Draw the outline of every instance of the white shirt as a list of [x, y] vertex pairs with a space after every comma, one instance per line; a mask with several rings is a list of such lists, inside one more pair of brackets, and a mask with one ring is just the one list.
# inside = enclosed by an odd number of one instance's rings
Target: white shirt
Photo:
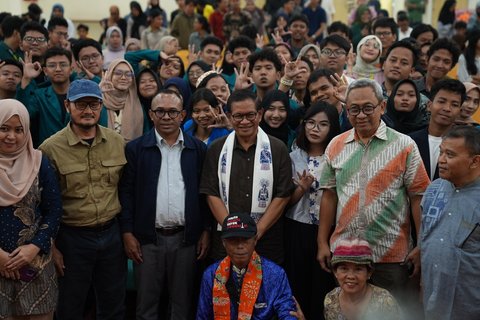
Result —
[[172, 227], [185, 225], [185, 186], [181, 169], [181, 154], [184, 147], [183, 133], [179, 129], [179, 135], [176, 142], [170, 147], [155, 129], [156, 140], [162, 156], [161, 166], [159, 176], [157, 188], [156, 215], [156, 227]]
[[408, 27], [407, 31], [403, 32], [399, 27], [398, 31], [399, 37], [398, 36], [398, 41], [402, 40], [406, 38], [410, 37], [411, 31], [413, 30], [412, 27]]
[[435, 174], [436, 168], [438, 161], [440, 149], [439, 148], [442, 141], [442, 137], [437, 137], [430, 135], [428, 135], [429, 148], [430, 160], [430, 177], [432, 181], [433, 179]]

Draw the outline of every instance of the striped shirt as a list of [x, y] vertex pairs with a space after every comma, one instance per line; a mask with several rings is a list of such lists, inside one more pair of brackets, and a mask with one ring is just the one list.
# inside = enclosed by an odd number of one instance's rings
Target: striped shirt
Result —
[[352, 129], [334, 138], [326, 149], [326, 163], [320, 181], [321, 188], [336, 189], [338, 200], [336, 218], [336, 228], [330, 240], [332, 253], [339, 240], [351, 237], [361, 237], [368, 241], [373, 251], [374, 263], [387, 263], [402, 262], [412, 247], [412, 243], [410, 235], [409, 202], [408, 196], [422, 194], [430, 183], [416, 144], [411, 138], [388, 127], [382, 121], [371, 140], [366, 145], [362, 143]]

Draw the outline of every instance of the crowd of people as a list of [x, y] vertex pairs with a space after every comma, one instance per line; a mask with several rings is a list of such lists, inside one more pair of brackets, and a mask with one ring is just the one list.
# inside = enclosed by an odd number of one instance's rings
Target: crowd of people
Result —
[[444, 1], [436, 27], [421, 22], [426, 0], [406, 0], [406, 9], [392, 19], [377, 1], [359, 0], [345, 21], [335, 20], [335, 1], [267, 1], [264, 9], [247, 0], [243, 9], [239, 0], [177, 0], [178, 7], [168, 19], [158, 0], [150, 0], [145, 11], [139, 2], [131, 1], [129, 14], [123, 18], [117, 6], [109, 7], [110, 16], [99, 21], [104, 31], [98, 41], [89, 37], [87, 25], [73, 25], [61, 4], [55, 4], [47, 21], [41, 18], [42, 9], [34, 3], [22, 17], [0, 12], [0, 319], [126, 319], [127, 290], [135, 290], [135, 319], [308, 319], [480, 319], [480, 288], [475, 284], [480, 275], [480, 139], [480, 5], [467, 22], [456, 21], [456, 1]]

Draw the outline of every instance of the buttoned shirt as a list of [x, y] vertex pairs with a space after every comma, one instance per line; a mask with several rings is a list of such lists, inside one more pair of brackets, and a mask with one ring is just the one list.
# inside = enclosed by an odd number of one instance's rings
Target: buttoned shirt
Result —
[[457, 188], [449, 181], [439, 178], [428, 187], [422, 200], [422, 226], [420, 236], [423, 294], [423, 300], [426, 319], [445, 320], [455, 319], [468, 320], [480, 319], [480, 287], [477, 282], [480, 277], [480, 179], [462, 188]]
[[46, 140], [39, 148], [49, 159], [56, 170], [59, 178], [63, 205], [63, 223], [72, 226], [98, 226], [113, 219], [121, 210], [118, 194], [118, 184], [123, 167], [126, 163], [124, 152], [124, 138], [112, 130], [101, 126], [97, 126], [96, 136], [91, 144], [81, 139], [74, 133], [70, 124]]
[[181, 167], [181, 154], [184, 147], [184, 140], [182, 131], [180, 129], [176, 142], [171, 146], [155, 131], [156, 141], [162, 156], [162, 164], [160, 168], [157, 191], [156, 218], [156, 227], [172, 227], [185, 225], [185, 184], [183, 178]]
[[410, 237], [410, 205], [408, 195], [421, 195], [430, 182], [415, 142], [411, 138], [387, 127], [382, 120], [372, 139], [366, 144], [360, 142], [354, 128], [334, 138], [326, 149], [326, 163], [320, 179], [320, 188], [329, 189], [336, 188], [338, 199], [336, 218], [336, 228], [330, 240], [332, 252], [339, 240], [351, 237], [365, 237], [372, 248], [374, 262], [381, 263], [402, 262], [410, 251], [412, 244]]

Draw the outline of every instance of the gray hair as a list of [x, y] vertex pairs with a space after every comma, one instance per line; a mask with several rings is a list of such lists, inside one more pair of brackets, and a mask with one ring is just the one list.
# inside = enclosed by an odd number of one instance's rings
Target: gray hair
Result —
[[380, 102], [384, 100], [382, 89], [380, 85], [376, 81], [369, 79], [365, 78], [361, 78], [352, 82], [348, 87], [347, 90], [345, 100], [348, 101], [348, 97], [351, 91], [355, 89], [364, 88], [371, 88], [373, 91], [378, 101]]
[[471, 156], [480, 155], [480, 131], [478, 128], [471, 126], [466, 126], [458, 125], [460, 126], [455, 126], [445, 134], [442, 138], [444, 140], [450, 138], [464, 138], [465, 144], [465, 148], [467, 149]]

